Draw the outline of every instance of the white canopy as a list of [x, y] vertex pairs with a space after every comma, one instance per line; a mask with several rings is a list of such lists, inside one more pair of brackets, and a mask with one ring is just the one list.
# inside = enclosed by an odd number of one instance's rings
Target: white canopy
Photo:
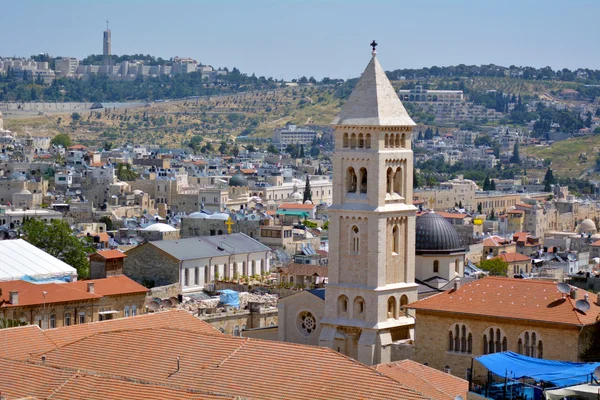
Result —
[[16, 239], [12, 240], [0, 240], [0, 281], [19, 280], [28, 276], [36, 280], [57, 279], [69, 277], [74, 281], [78, 278], [76, 269], [22, 239]]
[[562, 399], [566, 397], [577, 397], [582, 399], [586, 399], [597, 400], [600, 396], [600, 385], [584, 384], [562, 388], [561, 389], [547, 390], [545, 392], [545, 396], [547, 400], [558, 400]]

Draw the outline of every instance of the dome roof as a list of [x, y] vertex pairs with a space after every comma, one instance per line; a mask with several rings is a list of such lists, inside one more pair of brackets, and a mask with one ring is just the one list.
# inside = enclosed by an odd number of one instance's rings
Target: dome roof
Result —
[[166, 232], [172, 232], [178, 230], [176, 229], [170, 225], [162, 223], [155, 223], [151, 225], [150, 225], [143, 229], [141, 230], [145, 231]]
[[25, 189], [23, 189], [16, 193], [19, 194], [28, 195], [32, 194], [29, 190]]
[[244, 175], [240, 172], [239, 172], [233, 176], [229, 181], [229, 186], [232, 187], [247, 187], [248, 185], [248, 181]]
[[230, 215], [226, 213], [215, 213], [210, 216], [210, 219], [221, 220], [228, 220], [230, 217]]
[[291, 199], [297, 200], [301, 200], [303, 199], [303, 195], [297, 192], [293, 192], [290, 196]]
[[456, 230], [449, 221], [439, 214], [431, 212], [416, 217], [416, 251], [423, 250], [432, 252], [437, 251], [450, 251], [448, 250], [464, 251], [463, 245], [461, 247], [459, 236]]
[[577, 233], [594, 233], [598, 230], [594, 222], [590, 219], [585, 219], [578, 225], [576, 229]]
[[201, 212], [197, 211], [199, 212], [194, 212], [188, 215], [189, 218], [200, 219], [209, 219], [210, 216], [208, 214]]

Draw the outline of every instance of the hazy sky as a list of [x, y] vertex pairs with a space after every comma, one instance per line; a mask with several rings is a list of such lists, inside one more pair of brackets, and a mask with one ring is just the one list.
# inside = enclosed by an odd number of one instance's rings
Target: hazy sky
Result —
[[494, 64], [575, 69], [581, 67], [600, 69], [600, 0], [542, 0], [472, 0], [309, 1], [147, 0], [7, 0], [0, 3], [2, 27], [0, 35], [0, 56], [27, 56], [42, 52], [57, 56], [83, 57], [102, 53], [102, 37], [106, 19], [110, 20], [113, 54], [145, 53], [163, 57], [186, 56], [214, 66], [238, 67], [242, 72], [287, 79], [303, 76], [349, 78], [359, 76], [370, 58], [369, 42], [374, 39], [379, 43], [378, 56], [385, 70], [459, 64]]

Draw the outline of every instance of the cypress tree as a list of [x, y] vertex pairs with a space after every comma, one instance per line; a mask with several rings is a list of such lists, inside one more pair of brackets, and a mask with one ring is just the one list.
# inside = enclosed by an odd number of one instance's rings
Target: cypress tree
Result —
[[309, 178], [308, 173], [306, 176], [306, 181], [304, 190], [303, 195], [303, 203], [304, 203], [308, 200], [312, 201], [312, 196]]
[[490, 190], [490, 181], [488, 176], [487, 175], [483, 183], [483, 190], [486, 191]]

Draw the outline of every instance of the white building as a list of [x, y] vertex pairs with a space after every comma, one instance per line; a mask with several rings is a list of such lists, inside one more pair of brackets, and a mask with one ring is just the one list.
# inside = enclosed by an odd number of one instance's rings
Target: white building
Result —
[[317, 136], [317, 132], [310, 129], [298, 127], [295, 125], [289, 125], [284, 128], [276, 128], [274, 131], [273, 140], [274, 144], [278, 149], [283, 150], [290, 144], [302, 145], [300, 144], [311, 145]]

